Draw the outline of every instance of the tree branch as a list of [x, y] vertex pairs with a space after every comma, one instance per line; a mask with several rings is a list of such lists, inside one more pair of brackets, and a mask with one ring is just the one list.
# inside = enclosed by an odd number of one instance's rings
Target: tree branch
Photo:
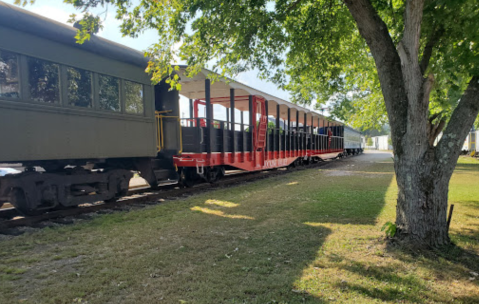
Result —
[[361, 35], [366, 41], [374, 58], [388, 114], [389, 121], [392, 131], [392, 140], [396, 155], [402, 154], [403, 150], [401, 140], [407, 131], [408, 102], [402, 74], [401, 63], [398, 53], [389, 33], [386, 24], [379, 16], [369, 0], [343, 0], [355, 20]]
[[303, 1], [302, 0], [298, 0], [296, 1], [292, 4], [292, 5], [287, 8], [286, 13], [288, 13], [296, 8], [298, 4], [299, 4]]
[[[463, 144], [467, 135], [479, 112], [479, 75], [474, 75], [470, 81], [467, 88], [452, 115], [447, 127], [444, 132], [443, 135], [436, 148], [436, 157], [439, 165], [444, 165], [450, 163], [455, 163], [460, 152]], [[454, 166], [451, 167], [447, 173], [452, 174]]]
[[445, 118], [440, 119], [440, 121], [434, 124], [432, 122], [435, 118], [436, 117], [442, 113], [437, 113], [439, 114], [434, 114], [429, 120], [429, 131], [428, 135], [429, 141], [429, 145], [431, 148], [434, 144], [434, 142], [440, 133], [441, 133], [445, 126], [446, 122]]
[[441, 37], [444, 33], [444, 29], [442, 26], [432, 32], [424, 49], [423, 52], [422, 58], [420, 63], [420, 67], [422, 75], [424, 75], [429, 64], [430, 58], [431, 58], [433, 49], [436, 45]]
[[429, 146], [433, 146], [435, 140], [442, 131], [444, 128], [446, 124], [446, 122], [445, 118], [443, 118], [436, 124], [431, 124], [430, 129], [429, 142]]
[[[427, 111], [428, 99], [421, 98], [422, 83], [422, 75], [419, 64], [419, 59], [418, 57], [422, 18], [423, 14], [424, 0], [407, 0], [404, 15], [404, 28], [403, 37], [398, 46], [398, 52], [403, 67], [402, 71], [404, 80], [406, 87], [409, 104], [411, 108], [417, 109], [421, 108], [423, 111]], [[417, 123], [419, 122], [411, 121], [408, 123]]]
[[408, 55], [409, 59], [418, 59], [419, 44], [423, 12], [424, 2], [426, 0], [407, 0], [406, 7], [404, 13], [404, 27], [403, 37], [400, 44], [405, 50]]

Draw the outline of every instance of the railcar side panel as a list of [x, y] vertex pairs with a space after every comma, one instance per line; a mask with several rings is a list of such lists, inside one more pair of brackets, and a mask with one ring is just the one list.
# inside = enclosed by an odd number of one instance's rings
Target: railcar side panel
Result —
[[65, 113], [59, 109], [36, 109], [17, 107], [10, 107], [0, 100], [0, 130], [11, 130], [7, 132], [0, 132], [0, 162], [16, 162], [40, 160], [79, 159], [106, 158], [145, 157], [156, 155], [155, 136], [155, 122], [148, 118], [136, 119], [123, 119], [119, 117], [107, 117], [86, 115], [73, 112]]
[[[0, 26], [0, 53], [9, 55], [14, 66], [18, 87], [14, 93], [4, 92], [0, 96], [0, 153], [0, 162], [15, 162], [49, 160], [142, 157], [157, 157], [156, 138], [156, 122], [154, 114], [154, 92], [148, 76], [142, 67], [111, 59], [73, 47]], [[32, 79], [42, 85], [48, 81], [31, 75], [32, 70], [28, 65], [30, 60], [40, 60], [56, 67], [55, 99], [51, 102], [37, 101], [32, 95]], [[89, 72], [90, 78], [91, 104], [87, 107], [70, 105], [67, 91], [70, 85], [66, 69]], [[115, 81], [116, 96], [114, 110], [100, 106], [100, 77]], [[126, 94], [126, 86], [136, 86], [135, 97], [142, 100], [142, 104], [130, 106]]]
[[347, 149], [360, 149], [361, 147], [361, 133], [349, 127], [345, 126], [344, 129], [344, 148]]

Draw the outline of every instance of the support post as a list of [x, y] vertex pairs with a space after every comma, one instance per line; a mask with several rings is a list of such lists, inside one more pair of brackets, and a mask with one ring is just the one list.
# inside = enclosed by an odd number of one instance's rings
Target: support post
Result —
[[234, 89], [230, 89], [230, 100], [231, 120], [231, 136], [230, 141], [231, 139], [231, 144], [232, 162], [235, 162], [236, 142], [235, 123], [235, 91]]
[[[278, 153], [278, 157], [280, 157], [281, 146], [282, 146], [281, 140], [282, 136], [281, 137], [280, 122], [280, 106], [278, 103], [276, 111], [276, 126], [278, 141], [278, 148], [277, 146]], [[276, 152], [276, 149], [275, 150]]]
[[317, 145], [316, 150], [320, 150], [321, 148], [320, 142], [321, 142], [320, 129], [320, 117], [318, 117], [318, 121], [317, 134]]
[[270, 150], [269, 147], [270, 142], [269, 141], [269, 127], [268, 129], [269, 121], [269, 113], [268, 102], [269, 101], [265, 100], [265, 111], [264, 115], [266, 115], [267, 120], [266, 124], [267, 124], [266, 128], [265, 141], [266, 141], [265, 146], [265, 159], [268, 159], [268, 151]]
[[250, 135], [251, 151], [251, 156], [253, 156], [253, 153], [255, 149], [254, 144], [253, 138], [254, 136], [254, 131], [256, 124], [256, 118], [253, 112], [253, 95], [249, 95], [249, 126], [250, 124], [249, 131]]
[[[326, 124], [325, 117], [323, 117], [323, 135], [326, 135]], [[327, 149], [327, 145], [325, 143], [325, 138], [327, 137], [323, 136], [323, 141], [322, 148], [323, 150], [327, 150], [326, 147]]]
[[296, 137], [295, 142], [296, 146], [296, 150], [299, 151], [299, 142], [300, 144], [299, 137], [299, 112], [300, 111], [296, 110]]
[[311, 115], [311, 126], [310, 130], [311, 136], [311, 149], [312, 151], [315, 146], [316, 148], [316, 141], [314, 139], [314, 119], [312, 113]]
[[229, 130], [230, 128], [230, 109], [228, 108], [226, 108], [226, 116], [227, 128], [225, 129]]
[[206, 114], [207, 114], [206, 121], [206, 130], [208, 135], [208, 139], [206, 143], [206, 149], [207, 153], [212, 153], [215, 145], [213, 125], [213, 113], [211, 104], [210, 89], [210, 79], [206, 79], [205, 82], [205, 92]]
[[220, 122], [221, 136], [221, 142], [223, 161], [225, 161], [224, 157], [227, 149], [226, 137], [227, 139], [226, 132], [229, 131], [225, 129], [225, 122], [223, 121]]
[[190, 122], [190, 127], [193, 127], [194, 126], [194, 122], [193, 117], [194, 119], [193, 106], [193, 100], [191, 99], [189, 99], [189, 106]]
[[303, 150], [303, 154], [307, 149], [307, 133], [308, 128], [307, 121], [307, 115], [305, 112], [304, 116], [303, 137], [304, 137], [302, 142]]
[[244, 113], [245, 112], [241, 111], [241, 132], [242, 150], [242, 162], [244, 162], [244, 154], [246, 150], [246, 137], [245, 135], [246, 133], [244, 129]]
[[[327, 150], [330, 150], [331, 149], [331, 145], [329, 144], [328, 134], [329, 134], [330, 124], [329, 120], [328, 119], [327, 126], [327, 130], [325, 130], [326, 134], [326, 144]], [[332, 144], [332, 138], [331, 140], [331, 144]]]
[[291, 156], [292, 147], [291, 146], [291, 110], [289, 107], [287, 112], [288, 116], [288, 132], [287, 134], [288, 146], [287, 148], [289, 149], [288, 156]]

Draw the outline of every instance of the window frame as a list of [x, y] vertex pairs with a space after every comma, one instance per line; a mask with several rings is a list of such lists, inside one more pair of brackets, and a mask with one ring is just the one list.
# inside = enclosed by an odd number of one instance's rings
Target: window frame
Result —
[[0, 49], [0, 52], [5, 51], [3, 52], [8, 52], [13, 54], [16, 55], [17, 70], [18, 80], [18, 90], [19, 96], [18, 98], [14, 98], [10, 97], [0, 96], [0, 99], [4, 100], [13, 101], [19, 101], [23, 100], [23, 95], [22, 85], [23, 87], [22, 81], [23, 77], [22, 76], [21, 62], [20, 58], [22, 55], [18, 53], [3, 49]]
[[[128, 115], [141, 116], [145, 116], [145, 88], [144, 84], [137, 82], [125, 79], [122, 79], [123, 85], [122, 84], [123, 94], [123, 104], [124, 114]], [[127, 81], [132, 83], [141, 85], [142, 95], [142, 99], [141, 99], [143, 111], [140, 113], [135, 113], [127, 112], [126, 109], [126, 95], [125, 84]]]
[[[63, 103], [62, 101], [63, 106], [69, 108], [78, 109], [91, 110], [95, 110], [95, 91], [94, 84], [95, 86], [94, 75], [95, 73], [89, 70], [79, 68], [67, 65], [61, 65], [62, 75], [63, 76], [61, 80], [62, 82], [61, 86], [62, 90], [62, 97]], [[91, 103], [91, 107], [83, 107], [70, 104], [68, 85], [68, 68], [89, 72], [91, 76], [90, 81], [91, 91], [90, 89]]]
[[[141, 82], [112, 75], [108, 73], [102, 73], [96, 72], [76, 66], [61, 63], [35, 56], [27, 55], [1, 47], [0, 50], [14, 54], [17, 58], [17, 64], [19, 83], [19, 98], [4, 97], [0, 97], [0, 102], [6, 101], [21, 104], [33, 104], [46, 107], [62, 108], [66, 110], [75, 110], [92, 113], [118, 115], [130, 117], [143, 118], [151, 117], [146, 112], [146, 91], [149, 86]], [[39, 101], [34, 100], [31, 96], [30, 91], [28, 59], [30, 58], [58, 65], [59, 99], [52, 103]], [[91, 89], [92, 103], [91, 107], [80, 107], [69, 104], [68, 91], [68, 68], [72, 68], [86, 71], [91, 73]], [[100, 108], [99, 99], [99, 94], [100, 90], [99, 83], [99, 75], [113, 77], [119, 80], [119, 101], [120, 111], [114, 111]], [[143, 94], [142, 99], [143, 110], [142, 113], [132, 113], [126, 112], [126, 102], [125, 81], [141, 85]]]
[[[122, 97], [122, 79], [118, 77], [112, 75], [101, 73], [96, 73], [97, 75], [97, 89], [95, 97], [97, 98], [97, 108], [94, 108], [98, 111], [109, 113], [124, 114], [123, 112], [124, 106], [123, 108]], [[101, 75], [116, 78], [118, 81], [118, 101], [120, 109], [116, 111], [105, 109], [100, 108], [100, 77]]]
[[[63, 102], [62, 77], [63, 79], [62, 70], [62, 64], [48, 60], [36, 57], [23, 55], [24, 59], [23, 62], [25, 66], [25, 76], [22, 82], [26, 84], [26, 87], [24, 88], [24, 92], [27, 92], [28, 100], [33, 103], [37, 104], [48, 105], [53, 105], [62, 106]], [[29, 58], [36, 60], [44, 61], [58, 66], [58, 99], [53, 102], [47, 102], [34, 100], [31, 95], [31, 89], [29, 80], [30, 76], [28, 62]]]

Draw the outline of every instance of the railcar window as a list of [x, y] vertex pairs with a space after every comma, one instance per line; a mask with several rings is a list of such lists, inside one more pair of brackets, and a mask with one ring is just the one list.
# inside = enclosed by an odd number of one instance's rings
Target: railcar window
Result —
[[20, 98], [19, 89], [18, 66], [18, 58], [16, 54], [10, 52], [4, 51], [0, 51], [0, 97], [13, 98]]
[[138, 114], [143, 114], [143, 85], [141, 84], [129, 81], [124, 81], [125, 86], [124, 90], [125, 94], [125, 110], [127, 113]]
[[32, 58], [28, 58], [29, 83], [30, 89], [30, 95], [33, 100], [48, 103], [54, 103], [59, 101], [60, 92], [59, 87], [59, 65], [39, 59]]
[[80, 107], [85, 107], [89, 108], [92, 107], [92, 73], [84, 70], [68, 67], [67, 70], [68, 99], [69, 105]]
[[99, 75], [99, 103], [100, 109], [108, 110], [113, 111], [120, 111], [119, 85], [119, 79], [111, 76], [103, 75]]

